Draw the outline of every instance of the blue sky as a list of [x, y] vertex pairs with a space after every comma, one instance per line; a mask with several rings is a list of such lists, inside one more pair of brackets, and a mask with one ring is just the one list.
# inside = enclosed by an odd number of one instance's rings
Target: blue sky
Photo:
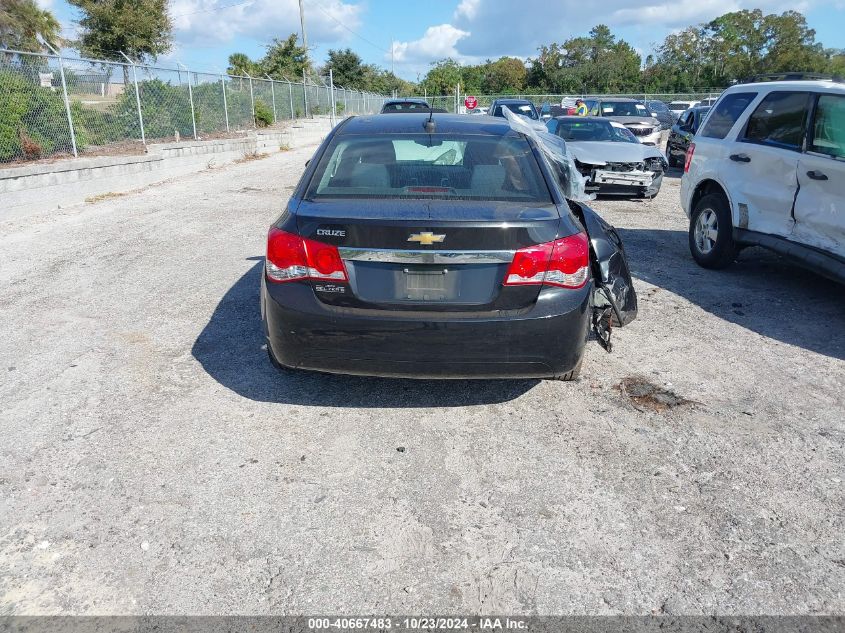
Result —
[[[827, 47], [845, 48], [845, 0], [759, 0], [753, 4], [740, 0], [607, 0], [598, 3], [579, 0], [362, 0], [305, 0], [306, 24], [312, 59], [322, 64], [329, 48], [351, 47], [367, 62], [390, 68], [390, 48], [393, 39], [396, 74], [412, 81], [425, 74], [431, 62], [450, 55], [467, 64], [504, 55], [524, 57], [535, 55], [538, 45], [584, 34], [596, 23], [605, 23], [645, 55], [670, 32], [733, 10], [758, 7], [769, 13], [792, 9], [804, 12], [818, 39]], [[162, 65], [173, 66], [178, 61], [195, 70], [224, 71], [229, 53], [241, 51], [255, 58], [262, 56], [264, 45], [272, 39], [299, 32], [298, 0], [170, 0], [170, 11], [174, 21], [175, 50], [159, 59]], [[38, 0], [41, 5], [50, 8], [64, 25], [67, 35], [73, 36], [75, 12], [64, 0]]]

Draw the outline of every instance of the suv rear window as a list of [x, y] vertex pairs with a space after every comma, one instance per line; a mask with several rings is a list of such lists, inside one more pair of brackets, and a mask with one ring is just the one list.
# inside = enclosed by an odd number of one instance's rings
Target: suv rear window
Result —
[[610, 117], [615, 116], [635, 116], [650, 117], [650, 114], [643, 104], [632, 102], [601, 102], [601, 112], [602, 116]]
[[332, 198], [372, 198], [492, 200], [551, 203], [551, 195], [534, 154], [526, 139], [520, 136], [506, 136], [402, 134], [381, 134], [372, 136], [356, 135], [336, 137], [324, 153], [312, 179], [307, 195], [309, 199]]
[[810, 92], [793, 92], [777, 91], [769, 94], [763, 99], [749, 119], [746, 130], [744, 140], [758, 143], [783, 147], [790, 149], [799, 149], [802, 143], [805, 130], [810, 100]]
[[382, 112], [428, 112], [431, 108], [426, 104], [415, 102], [395, 102], [391, 103], [387, 103], [382, 107]]
[[504, 117], [503, 108], [506, 108], [512, 112], [534, 120], [540, 119], [533, 104], [501, 104], [496, 106], [493, 116]]
[[739, 92], [725, 95], [711, 111], [703, 127], [698, 135], [704, 137], [720, 139], [724, 139], [730, 130], [758, 94], [754, 92]]

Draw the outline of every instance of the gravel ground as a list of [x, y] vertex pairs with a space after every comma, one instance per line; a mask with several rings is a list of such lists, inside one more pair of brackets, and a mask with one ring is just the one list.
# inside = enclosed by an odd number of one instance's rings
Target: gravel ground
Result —
[[[259, 330], [258, 289], [266, 229], [294, 184], [313, 147], [206, 172], [84, 206], [0, 224], [0, 359], [0, 614], [445, 613], [595, 614], [844, 613], [845, 581], [845, 415], [845, 290], [757, 248], [743, 252], [739, 265], [721, 273], [699, 269], [689, 257], [676, 177], [668, 178], [655, 201], [598, 200], [595, 207], [621, 230], [637, 280], [641, 311], [638, 320], [616, 334], [612, 355], [591, 342], [580, 382], [570, 384], [547, 381], [424, 382], [315, 375], [281, 376], [267, 363]], [[674, 393], [640, 398], [649, 385]]]

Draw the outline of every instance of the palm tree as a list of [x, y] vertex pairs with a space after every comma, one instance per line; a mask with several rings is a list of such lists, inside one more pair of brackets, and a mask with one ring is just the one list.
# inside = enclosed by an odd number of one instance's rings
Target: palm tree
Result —
[[42, 41], [56, 48], [62, 46], [61, 26], [50, 11], [40, 9], [34, 0], [0, 0], [0, 47], [30, 52], [39, 52], [43, 50]]

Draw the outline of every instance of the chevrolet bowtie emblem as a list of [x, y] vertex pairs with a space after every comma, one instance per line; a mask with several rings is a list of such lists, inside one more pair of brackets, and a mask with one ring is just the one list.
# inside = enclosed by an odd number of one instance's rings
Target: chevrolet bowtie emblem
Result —
[[431, 232], [422, 232], [415, 234], [411, 234], [407, 241], [412, 242], [417, 242], [422, 245], [430, 245], [436, 243], [442, 243], [445, 239], [445, 234], [434, 234]]

